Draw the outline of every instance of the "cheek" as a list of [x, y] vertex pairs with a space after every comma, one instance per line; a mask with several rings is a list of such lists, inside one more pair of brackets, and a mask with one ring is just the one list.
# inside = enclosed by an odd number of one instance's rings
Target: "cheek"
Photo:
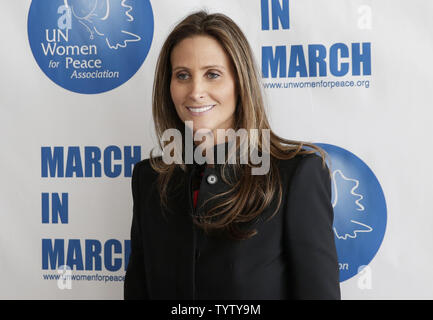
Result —
[[236, 100], [236, 94], [234, 84], [230, 83], [226, 84], [222, 87], [221, 87], [219, 91], [220, 93], [219, 97], [226, 106], [228, 108], [233, 109], [235, 108]]
[[175, 105], [177, 105], [179, 100], [179, 90], [178, 86], [172, 83], [170, 85], [170, 91], [171, 97]]
[[185, 120], [182, 114], [182, 110], [181, 106], [182, 102], [182, 93], [179, 87], [179, 86], [171, 84], [170, 86], [170, 90], [171, 98], [173, 102], [176, 112], [179, 118], [183, 121]]

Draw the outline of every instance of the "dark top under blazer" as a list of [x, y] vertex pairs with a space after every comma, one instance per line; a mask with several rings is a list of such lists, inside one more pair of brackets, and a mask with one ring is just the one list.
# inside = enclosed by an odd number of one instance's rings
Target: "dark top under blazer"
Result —
[[[299, 155], [292, 159], [278, 161], [283, 188], [283, 199], [280, 209], [274, 217], [266, 222], [261, 219], [255, 225], [258, 234], [247, 240], [236, 241], [216, 236], [208, 236], [192, 222], [191, 216], [194, 212], [192, 201], [191, 178], [197, 169], [197, 165], [188, 165], [187, 171], [177, 170], [174, 176], [175, 182], [179, 188], [169, 197], [169, 206], [173, 208], [172, 212], [161, 214], [160, 199], [156, 184], [157, 173], [151, 168], [148, 159], [135, 164], [132, 177], [133, 213], [131, 232], [131, 252], [124, 283], [124, 299], [252, 299], [340, 299], [339, 274], [338, 263], [333, 231], [333, 209], [331, 203], [331, 184], [328, 171], [323, 167], [321, 158], [316, 155]], [[213, 168], [207, 167], [202, 178], [197, 208], [213, 194], [227, 190], [228, 186], [220, 179], [219, 164]], [[218, 177], [216, 184], [209, 184], [206, 179], [212, 173]], [[269, 216], [271, 208], [263, 213], [263, 217]]]

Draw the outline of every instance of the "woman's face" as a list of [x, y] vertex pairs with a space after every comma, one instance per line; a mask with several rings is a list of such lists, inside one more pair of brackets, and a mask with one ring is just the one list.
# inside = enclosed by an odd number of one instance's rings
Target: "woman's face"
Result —
[[210, 129], [216, 138], [216, 129], [224, 129], [233, 128], [237, 96], [235, 85], [235, 75], [230, 59], [219, 42], [209, 36], [195, 36], [183, 40], [174, 47], [171, 54], [172, 75], [170, 89], [172, 99], [179, 117], [183, 122], [192, 120], [194, 132], [199, 129]]

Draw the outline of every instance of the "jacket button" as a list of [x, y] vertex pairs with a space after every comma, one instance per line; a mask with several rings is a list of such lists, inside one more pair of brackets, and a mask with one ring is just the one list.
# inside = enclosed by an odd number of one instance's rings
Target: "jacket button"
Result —
[[213, 174], [210, 174], [207, 178], [207, 180], [208, 184], [212, 184], [211, 185], [215, 184], [218, 180], [217, 176]]

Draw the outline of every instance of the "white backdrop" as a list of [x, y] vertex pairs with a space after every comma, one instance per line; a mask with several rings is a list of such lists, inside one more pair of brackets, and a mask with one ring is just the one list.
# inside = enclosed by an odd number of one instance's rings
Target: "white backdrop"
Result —
[[[123, 278], [132, 211], [130, 176], [125, 176], [124, 147], [141, 146], [141, 158], [145, 158], [155, 144], [151, 114], [151, 92], [156, 59], [163, 42], [173, 26], [190, 12], [202, 8], [227, 14], [243, 29], [251, 45], [260, 68], [263, 60], [262, 47], [287, 46], [287, 69], [292, 45], [302, 46], [306, 57], [309, 44], [321, 45], [329, 56], [333, 44], [341, 43], [348, 48], [352, 58], [351, 43], [370, 43], [371, 74], [365, 74], [365, 63], [360, 75], [353, 75], [351, 58], [341, 57], [336, 67], [340, 71], [344, 62], [349, 63], [349, 72], [342, 77], [331, 74], [329, 61], [326, 76], [289, 77], [263, 78], [270, 121], [277, 134], [287, 138], [331, 144], [349, 151], [366, 163], [380, 183], [386, 202], [386, 230], [380, 246], [368, 266], [367, 281], [361, 281], [361, 273], [341, 282], [342, 299], [433, 299], [433, 276], [430, 269], [433, 262], [433, 211], [428, 201], [433, 193], [431, 162], [431, 141], [433, 130], [429, 124], [433, 115], [431, 107], [433, 56], [432, 19], [433, 2], [426, 0], [407, 1], [399, 0], [332, 0], [322, 1], [304, 0], [278, 1], [282, 7], [288, 3], [290, 22], [285, 29], [281, 21], [278, 30], [272, 30], [272, 16], [270, 11], [270, 30], [262, 30], [263, 3], [267, 2], [270, 8], [273, 1], [247, 0], [220, 0], [150, 1], [154, 19], [154, 31], [150, 49], [138, 71], [125, 83], [103, 93], [87, 94], [74, 92], [57, 84], [45, 75], [32, 52], [27, 28], [31, 0], [2, 1], [0, 5], [0, 36], [2, 43], [0, 50], [0, 136], [2, 176], [0, 180], [0, 299], [121, 299], [123, 295]], [[111, 159], [118, 150], [123, 160], [113, 160], [111, 165], [121, 165], [121, 174], [113, 178], [106, 176], [103, 166], [101, 177], [73, 177], [43, 176], [43, 146], [54, 152], [54, 147], [63, 147], [65, 165], [75, 147], [79, 147], [84, 167], [85, 147], [94, 147]], [[53, 275], [59, 275], [55, 268], [43, 267], [51, 249], [43, 248], [43, 238], [51, 245], [63, 245], [65, 258], [71, 250], [71, 260], [78, 262], [82, 256], [84, 270], [71, 269], [72, 275], [81, 275], [62, 290]], [[44, 223], [44, 196], [67, 193], [67, 223]], [[322, 81], [364, 81], [364, 85], [349, 87], [270, 88], [269, 83], [292, 83]], [[100, 269], [97, 260], [86, 270], [86, 243], [101, 247]], [[58, 8], [64, 0], [51, 0], [52, 6]]]

